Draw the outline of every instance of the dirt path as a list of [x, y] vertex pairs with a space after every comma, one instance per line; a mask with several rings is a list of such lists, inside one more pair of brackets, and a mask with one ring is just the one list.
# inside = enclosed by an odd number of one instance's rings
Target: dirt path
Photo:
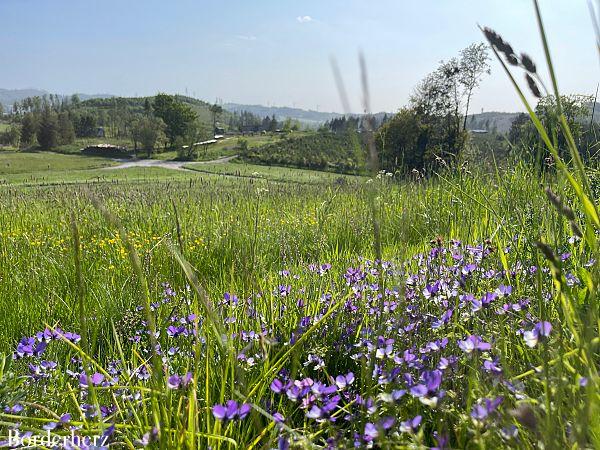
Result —
[[135, 167], [157, 167], [175, 170], [189, 170], [184, 167], [185, 165], [190, 163], [199, 164], [213, 164], [226, 163], [236, 158], [239, 155], [231, 155], [233, 156], [222, 157], [214, 160], [194, 162], [195, 161], [173, 161], [165, 160], [143, 159], [132, 160], [128, 159], [116, 159], [115, 161], [122, 163], [116, 166], [105, 167], [104, 169], [125, 169]]

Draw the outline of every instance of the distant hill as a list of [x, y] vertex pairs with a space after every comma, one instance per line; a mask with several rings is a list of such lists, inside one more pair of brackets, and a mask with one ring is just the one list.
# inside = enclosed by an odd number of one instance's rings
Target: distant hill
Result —
[[[0, 102], [7, 110], [17, 101], [21, 101], [26, 98], [39, 96], [42, 97], [51, 93], [47, 91], [38, 89], [4, 89], [0, 88]], [[100, 98], [110, 98], [115, 96], [109, 94], [81, 94], [77, 94], [82, 101], [85, 100]], [[58, 94], [62, 97], [70, 97], [71, 95]]]
[[[283, 120], [289, 118], [297, 121], [312, 128], [317, 128], [327, 121], [344, 116], [344, 113], [330, 112], [323, 112], [312, 110], [306, 110], [298, 108], [286, 107], [271, 107], [260, 105], [248, 105], [233, 103], [227, 103], [223, 105], [224, 109], [231, 112], [237, 112], [246, 111], [251, 113], [260, 117], [271, 116], [275, 115], [277, 120]], [[386, 114], [391, 117], [393, 113], [381, 112], [374, 114], [379, 122]], [[359, 116], [362, 114], [349, 114], [346, 116]]]
[[332, 112], [322, 112], [289, 107], [269, 107], [261, 105], [247, 105], [232, 103], [225, 103], [223, 108], [231, 112], [236, 112], [247, 111], [260, 117], [271, 116], [275, 115], [278, 120], [289, 118], [295, 120], [297, 120], [303, 124], [317, 127], [321, 124], [331, 119], [343, 116], [343, 114]]
[[485, 113], [474, 114], [470, 114], [467, 119], [467, 129], [472, 130], [480, 130], [495, 131], [499, 133], [508, 133], [513, 121], [520, 113], [494, 112], [483, 112]]
[[[153, 103], [155, 96], [149, 97], [105, 97], [93, 98], [85, 100], [83, 98], [78, 108], [88, 109], [100, 111], [101, 110], [110, 110], [119, 107], [134, 114], [143, 114], [145, 101], [148, 100]], [[209, 109], [211, 105], [204, 101], [181, 95], [177, 95], [178, 99], [192, 108], [197, 114], [200, 121], [207, 124], [212, 124], [212, 116]], [[232, 114], [226, 110], [219, 118], [219, 123], [228, 123]]]

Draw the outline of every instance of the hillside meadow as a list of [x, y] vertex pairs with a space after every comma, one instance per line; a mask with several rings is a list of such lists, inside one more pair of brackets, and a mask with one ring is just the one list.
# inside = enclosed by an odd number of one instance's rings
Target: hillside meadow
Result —
[[[283, 448], [395, 446], [488, 447], [508, 445], [534, 449], [540, 441], [565, 444], [594, 439], [596, 428], [582, 428], [577, 423], [594, 425], [594, 402], [585, 395], [589, 369], [565, 320], [577, 323], [585, 319], [585, 286], [591, 263], [583, 242], [572, 235], [570, 224], [555, 211], [538, 185], [548, 185], [567, 198], [565, 179], [556, 173], [542, 176], [517, 163], [497, 172], [449, 171], [427, 179], [399, 181], [384, 173], [375, 178], [349, 176], [342, 184], [326, 173], [231, 164], [206, 167], [205, 173], [170, 171], [169, 178], [131, 178], [138, 169], [105, 170], [114, 180], [69, 184], [7, 184], [0, 189], [0, 254], [2, 307], [0, 349], [4, 354], [0, 396], [4, 432], [78, 436], [103, 436], [112, 447], [201, 448]], [[560, 258], [568, 289], [579, 292], [581, 304], [565, 309], [547, 265], [534, 243], [543, 238]], [[383, 263], [374, 262], [371, 196], [376, 195]], [[587, 413], [586, 423], [573, 421]], [[595, 186], [596, 171], [589, 172]]]

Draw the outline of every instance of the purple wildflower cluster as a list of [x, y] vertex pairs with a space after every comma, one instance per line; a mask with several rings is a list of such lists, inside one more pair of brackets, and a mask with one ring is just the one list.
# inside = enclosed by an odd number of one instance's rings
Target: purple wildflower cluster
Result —
[[[448, 448], [456, 443], [454, 424], [449, 418], [465, 417], [473, 434], [482, 432], [516, 445], [515, 416], [508, 413], [519, 403], [538, 393], [514, 376], [529, 369], [539, 354], [536, 344], [552, 340], [552, 324], [536, 315], [538, 309], [530, 307], [536, 295], [535, 280], [541, 274], [547, 286], [551, 286], [548, 270], [517, 260], [506, 270], [489, 243], [471, 246], [456, 242], [433, 241], [431, 249], [402, 265], [361, 259], [340, 274], [329, 264], [315, 264], [295, 270], [282, 270], [272, 286], [244, 298], [228, 291], [216, 305], [222, 318], [223, 341], [235, 351], [236, 363], [246, 386], [254, 386], [263, 396], [209, 405], [211, 420], [228, 425], [227, 430], [253, 422], [244, 420], [251, 414], [263, 421], [274, 421], [272, 443], [280, 448], [292, 448], [302, 427], [317, 437], [326, 448], [368, 448], [394, 443], [419, 443], [436, 449]], [[194, 361], [205, 367], [211, 330], [202, 318], [192, 312], [189, 289], [179, 293], [166, 284], [162, 297], [151, 305], [158, 325], [154, 349], [141, 313], [126, 344], [142, 358], [132, 358], [130, 363], [110, 362], [105, 368], [93, 367], [63, 347], [52, 351], [63, 358], [43, 359], [50, 341], [67, 340], [76, 344], [81, 338], [76, 334], [47, 329], [18, 343], [13, 358], [28, 362], [26, 389], [49, 388], [59, 380], [68, 383], [81, 400], [81, 411], [63, 411], [112, 424], [123, 418], [122, 410], [117, 416], [116, 398], [133, 407], [142, 407], [142, 396], [135, 386], [146, 386], [158, 369], [170, 397], [191, 398], [190, 392], [198, 390], [194, 398], [230, 398], [244, 393], [240, 386], [214, 379], [212, 390], [225, 386], [227, 393], [204, 395], [205, 384], [195, 382]], [[515, 334], [529, 355], [512, 357], [510, 367], [505, 367], [503, 347]], [[28, 410], [18, 403], [0, 405], [6, 412], [25, 417]], [[264, 373], [276, 365], [289, 348], [293, 352], [265, 383]], [[156, 439], [157, 432], [135, 437], [140, 447]], [[226, 360], [212, 349], [213, 364], [220, 365]], [[152, 352], [158, 354], [162, 367], [152, 367]], [[56, 427], [67, 427], [71, 416], [62, 415], [66, 422], [55, 421]], [[98, 405], [93, 403], [89, 392], [97, 388]], [[551, 294], [542, 291], [542, 301], [547, 302]]]

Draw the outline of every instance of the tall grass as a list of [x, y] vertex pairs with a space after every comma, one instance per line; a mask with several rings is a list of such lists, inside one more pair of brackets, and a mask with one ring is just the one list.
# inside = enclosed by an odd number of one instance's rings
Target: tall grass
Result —
[[[562, 160], [502, 57], [497, 53], [560, 170], [543, 174], [517, 160], [495, 170], [467, 167], [446, 170], [429, 179], [399, 180], [380, 174], [374, 164], [370, 180], [358, 178], [342, 183], [299, 184], [248, 178], [191, 183], [172, 181], [141, 184], [4, 188], [0, 191], [0, 301], [5, 315], [0, 316], [0, 349], [7, 354], [0, 365], [0, 426], [3, 437], [15, 430], [52, 435], [105, 436], [112, 446], [123, 448], [374, 448], [588, 448], [600, 446], [598, 403], [597, 211], [597, 172], [582, 165], [572, 138], [568, 140], [571, 162]], [[534, 4], [555, 94], [560, 98], [539, 8]], [[498, 52], [498, 34], [487, 33]]]

